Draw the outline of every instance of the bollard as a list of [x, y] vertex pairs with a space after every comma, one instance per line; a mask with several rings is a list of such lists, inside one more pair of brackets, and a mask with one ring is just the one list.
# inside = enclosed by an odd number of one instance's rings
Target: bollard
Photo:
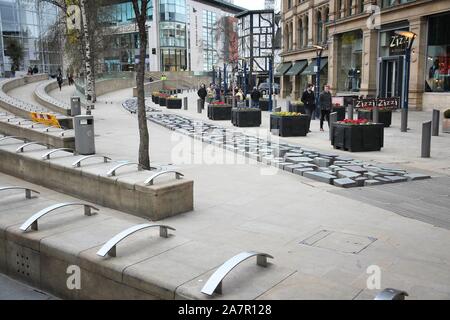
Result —
[[333, 131], [334, 123], [337, 122], [337, 112], [332, 112], [329, 116], [329, 140], [332, 140], [333, 135]]
[[351, 104], [349, 104], [347, 108], [347, 119], [353, 119], [353, 105]]
[[272, 102], [273, 103], [272, 108], [273, 109], [269, 111], [272, 111], [277, 109], [277, 100], [274, 98]]
[[183, 98], [184, 106], [184, 110], [188, 110], [188, 98], [186, 97]]
[[286, 108], [285, 110], [289, 112], [291, 111], [291, 103], [290, 99], [286, 99], [285, 108]]
[[373, 121], [375, 123], [379, 123], [379, 109], [378, 105], [375, 105], [373, 108], [372, 122]]
[[407, 132], [407, 128], [408, 114], [408, 110], [406, 108], [402, 108], [401, 111], [401, 132]]
[[421, 153], [421, 157], [424, 158], [428, 158], [430, 157], [431, 145], [431, 121], [426, 122], [422, 123], [422, 136]]
[[197, 99], [197, 111], [198, 113], [202, 113], [202, 101], [201, 99]]
[[439, 136], [439, 125], [440, 111], [435, 109], [433, 109], [432, 120], [432, 136]]

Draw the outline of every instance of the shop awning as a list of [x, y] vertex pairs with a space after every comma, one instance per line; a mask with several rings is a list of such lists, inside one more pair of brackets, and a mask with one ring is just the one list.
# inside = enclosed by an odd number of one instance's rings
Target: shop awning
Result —
[[275, 76], [281, 76], [283, 75], [291, 68], [292, 64], [291, 62], [285, 62], [287, 63], [283, 63], [278, 66], [274, 75]]
[[299, 60], [301, 61], [296, 61], [294, 65], [284, 74], [287, 76], [295, 76], [304, 70], [308, 63], [308, 61], [306, 60]]
[[[317, 64], [316, 59], [313, 59], [311, 63], [306, 67], [301, 74], [302, 75], [315, 75], [316, 73], [314, 69]], [[321, 64], [320, 71], [321, 71], [326, 67], [328, 62], [328, 58], [326, 57], [322, 58], [321, 59]]]

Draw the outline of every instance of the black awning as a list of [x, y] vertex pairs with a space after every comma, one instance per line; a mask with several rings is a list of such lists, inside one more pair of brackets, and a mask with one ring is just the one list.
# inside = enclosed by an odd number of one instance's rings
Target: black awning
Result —
[[284, 74], [287, 76], [295, 76], [304, 70], [308, 63], [308, 61], [306, 60], [299, 60], [301, 61], [296, 61], [294, 65]]
[[292, 64], [291, 62], [285, 62], [287, 63], [283, 63], [278, 66], [274, 75], [275, 76], [281, 76], [283, 75], [291, 68]]
[[[314, 69], [317, 64], [315, 57], [310, 64], [306, 67], [301, 74], [302, 75], [315, 75], [316, 73]], [[326, 67], [328, 62], [328, 58], [326, 57], [322, 58], [321, 57], [321, 62], [320, 71], [321, 71]]]

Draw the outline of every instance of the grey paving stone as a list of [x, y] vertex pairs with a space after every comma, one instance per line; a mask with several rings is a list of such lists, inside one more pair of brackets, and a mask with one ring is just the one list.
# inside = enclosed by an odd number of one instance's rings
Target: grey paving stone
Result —
[[365, 172], [363, 175], [366, 177], [370, 179], [374, 179], [376, 177], [380, 175], [378, 173], [369, 171], [370, 172]]
[[305, 163], [300, 163], [305, 167], [309, 167], [315, 169], [313, 170], [317, 170], [318, 166], [312, 163], [308, 163], [304, 162]]
[[304, 173], [310, 172], [314, 172], [314, 169], [310, 168], [297, 168], [299, 169], [294, 169], [293, 172], [294, 174], [301, 175], [302, 175], [303, 177]]
[[308, 157], [288, 157], [284, 159], [288, 162], [298, 163], [305, 162], [311, 163], [314, 160]]
[[345, 161], [343, 162], [353, 161], [353, 158], [348, 157], [344, 156], [339, 156], [334, 159], [337, 161]]
[[376, 177], [373, 179], [380, 181], [385, 182], [383, 183], [388, 183], [392, 182], [392, 181], [384, 177], [380, 176]]
[[350, 165], [348, 161], [344, 161], [338, 160], [335, 159], [334, 163], [332, 164], [341, 166], [346, 165]]
[[410, 181], [420, 180], [432, 178], [428, 175], [426, 175], [418, 173], [409, 173], [404, 175], [404, 177], [405, 177]]
[[373, 179], [369, 179], [364, 181], [364, 186], [369, 186], [380, 185], [384, 183], [383, 181]]
[[294, 169], [298, 169], [306, 167], [304, 165], [300, 163], [299, 164], [295, 164], [289, 163], [291, 164], [286, 166], [285, 165], [284, 170], [291, 172], [293, 172]]
[[354, 180], [347, 178], [340, 178], [338, 179], [334, 179], [333, 182], [334, 185], [339, 187], [348, 188], [353, 187], [357, 187], [358, 185]]
[[313, 162], [319, 166], [320, 167], [327, 167], [329, 166], [331, 161], [328, 159], [326, 159], [321, 157], [317, 157], [313, 159]]
[[363, 173], [368, 171], [367, 169], [362, 167], [363, 166], [358, 166], [354, 165], [346, 166], [344, 165], [343, 167], [351, 171], [353, 171], [359, 173]]
[[301, 157], [302, 155], [301, 153], [291, 152], [287, 152], [284, 156], [284, 158], [291, 157]]
[[341, 178], [356, 178], [361, 176], [362, 175], [356, 172], [350, 171], [346, 171], [340, 170], [336, 172], [338, 177]]
[[359, 185], [357, 186], [362, 186], [360, 187], [364, 186], [364, 182], [369, 179], [366, 177], [356, 177], [358, 178], [354, 178], [354, 181]]
[[401, 176], [386, 176], [385, 178], [391, 181], [392, 182], [404, 182], [409, 180], [405, 177]]
[[306, 172], [302, 175], [304, 176], [312, 179], [318, 181], [326, 183], [331, 184], [333, 180], [337, 178], [335, 175], [331, 175], [326, 173], [318, 172]]

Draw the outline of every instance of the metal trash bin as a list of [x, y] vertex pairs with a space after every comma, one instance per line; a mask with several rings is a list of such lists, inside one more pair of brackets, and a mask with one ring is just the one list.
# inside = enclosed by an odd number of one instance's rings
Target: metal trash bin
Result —
[[81, 115], [81, 106], [80, 97], [76, 96], [72, 96], [70, 101], [71, 109], [70, 114], [72, 117], [76, 116]]
[[94, 119], [92, 115], [79, 115], [74, 117], [75, 146], [75, 150], [77, 154], [86, 155], [95, 154], [94, 124]]

